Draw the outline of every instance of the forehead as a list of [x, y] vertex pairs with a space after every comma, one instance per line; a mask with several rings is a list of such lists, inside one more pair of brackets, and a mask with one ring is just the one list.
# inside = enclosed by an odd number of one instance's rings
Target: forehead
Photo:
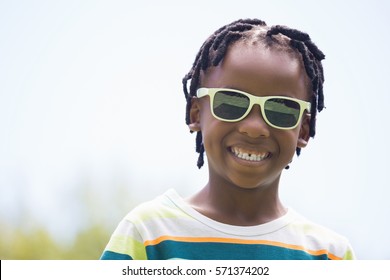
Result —
[[286, 51], [286, 49], [275, 48], [258, 43], [237, 42], [229, 48], [223, 60], [219, 66], [210, 68], [202, 75], [202, 86], [209, 87], [226, 87], [235, 88], [260, 95], [269, 94], [276, 94], [291, 95], [298, 98], [303, 99], [307, 98], [308, 78], [299, 55], [292, 51]]

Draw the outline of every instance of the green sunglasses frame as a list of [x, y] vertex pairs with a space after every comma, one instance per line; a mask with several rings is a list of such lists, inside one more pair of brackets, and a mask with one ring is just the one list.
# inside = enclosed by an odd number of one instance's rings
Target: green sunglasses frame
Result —
[[[304, 111], [310, 112], [311, 105], [310, 102], [304, 101], [299, 99], [283, 96], [256, 96], [243, 91], [233, 89], [225, 88], [199, 88], [196, 93], [197, 98], [201, 98], [206, 96], [210, 96], [210, 109], [214, 117], [219, 120], [227, 122], [237, 122], [243, 120], [250, 112], [255, 104], [259, 104], [263, 118], [268, 125], [274, 128], [285, 130], [295, 129], [301, 121]], [[215, 114], [213, 109], [214, 97], [218, 91], [228, 91], [242, 94], [249, 98], [249, 105], [247, 111], [240, 118], [231, 120], [219, 117]], [[268, 119], [266, 115], [264, 110], [264, 106], [265, 102], [270, 99], [281, 99], [293, 101], [299, 104], [300, 108], [299, 116], [297, 122], [294, 126], [290, 127], [282, 127], [272, 124]]]

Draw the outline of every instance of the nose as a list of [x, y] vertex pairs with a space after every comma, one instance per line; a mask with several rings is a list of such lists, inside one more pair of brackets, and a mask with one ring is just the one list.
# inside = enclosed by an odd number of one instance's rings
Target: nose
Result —
[[252, 108], [250, 112], [244, 119], [239, 122], [239, 132], [244, 134], [252, 138], [267, 137], [269, 137], [270, 133], [270, 128], [266, 122], [265, 121], [261, 113], [260, 106], [257, 104], [252, 107]]

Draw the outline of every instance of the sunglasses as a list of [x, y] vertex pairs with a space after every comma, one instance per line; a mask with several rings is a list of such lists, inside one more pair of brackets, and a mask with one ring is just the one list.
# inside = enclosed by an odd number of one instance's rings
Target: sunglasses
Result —
[[287, 130], [296, 128], [302, 118], [303, 113], [306, 109], [309, 113], [311, 105], [310, 102], [288, 97], [280, 96], [266, 96], [262, 97], [253, 95], [242, 91], [232, 89], [220, 88], [199, 88], [197, 91], [197, 97], [200, 98], [206, 96], [210, 96], [210, 101], [211, 111], [214, 117], [219, 120], [229, 122], [238, 122], [245, 118], [251, 110], [254, 104], [260, 105], [261, 111], [263, 118], [267, 124], [274, 128]]

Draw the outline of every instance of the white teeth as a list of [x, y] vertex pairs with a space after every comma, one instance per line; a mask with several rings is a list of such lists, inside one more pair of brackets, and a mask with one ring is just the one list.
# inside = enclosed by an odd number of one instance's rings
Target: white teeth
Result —
[[265, 159], [268, 155], [268, 153], [262, 153], [262, 154], [254, 152], [242, 151], [241, 149], [237, 148], [233, 148], [231, 149], [233, 153], [233, 154], [239, 158], [250, 161], [261, 161]]

